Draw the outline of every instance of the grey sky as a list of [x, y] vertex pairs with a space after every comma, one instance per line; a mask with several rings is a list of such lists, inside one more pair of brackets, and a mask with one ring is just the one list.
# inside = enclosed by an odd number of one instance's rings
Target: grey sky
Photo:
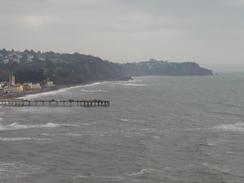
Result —
[[116, 62], [138, 61], [152, 58], [177, 61], [195, 61], [205, 66], [211, 67], [215, 69], [239, 69], [244, 66], [244, 0], [0, 0], [0, 47], [10, 49], [14, 48], [19, 50], [28, 49], [42, 50], [45, 51], [51, 50], [61, 52], [77, 52], [94, 55]]

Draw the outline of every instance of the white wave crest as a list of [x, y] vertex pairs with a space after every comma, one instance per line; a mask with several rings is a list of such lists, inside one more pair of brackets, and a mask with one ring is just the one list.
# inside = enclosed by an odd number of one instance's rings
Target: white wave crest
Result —
[[142, 86], [145, 86], [145, 84], [131, 83], [126, 83], [128, 84], [124, 84], [124, 86], [136, 86], [134, 87], [140, 86], [138, 87]]
[[103, 90], [99, 89], [100, 90], [88, 90], [82, 89], [81, 92], [86, 93], [104, 93], [107, 91]]
[[55, 95], [55, 94], [67, 92], [69, 90], [80, 88], [82, 88], [94, 86], [99, 85], [105, 83], [103, 82], [95, 82], [95, 83], [83, 85], [80, 85], [71, 87], [63, 88], [52, 91], [51, 91], [40, 93], [27, 95], [23, 97], [20, 97], [20, 99], [32, 99], [37, 98], [43, 96]]
[[0, 141], [9, 142], [24, 141], [46, 141], [51, 139], [43, 138], [38, 138], [24, 137], [20, 137], [6, 138], [1, 138], [0, 136]]
[[117, 83], [113, 83], [117, 85], [128, 86], [137, 87], [137, 86], [141, 87], [139, 86], [145, 86], [145, 84], [136, 83], [124, 82], [115, 82]]
[[129, 119], [123, 118], [118, 120], [121, 122], [129, 122]]
[[229, 131], [238, 132], [244, 132], [244, 123], [237, 123], [233, 124], [225, 124], [214, 127], [215, 130]]
[[42, 167], [30, 165], [25, 164], [18, 162], [0, 162], [0, 182], [17, 182], [12, 180], [16, 180], [16, 178], [25, 177], [29, 176], [31, 174], [39, 173], [44, 172], [44, 169]]
[[70, 137], [79, 137], [84, 136], [84, 134], [72, 133], [66, 133], [63, 135]]
[[154, 172], [154, 169], [149, 168], [147, 169], [143, 169], [138, 172], [134, 172], [130, 174], [127, 175], [131, 176], [140, 176], [146, 174], [150, 174]]
[[229, 174], [231, 173], [231, 169], [230, 168], [225, 166], [221, 167], [213, 164], [210, 164], [206, 162], [204, 162], [203, 165], [204, 166], [208, 168], [222, 173]]
[[69, 127], [76, 126], [78, 125], [68, 124], [64, 124], [50, 123], [35, 125], [20, 124], [18, 123], [11, 123], [13, 124], [5, 125], [0, 125], [0, 131], [4, 131], [19, 130], [29, 129], [38, 128], [52, 128], [65, 127]]
[[79, 175], [75, 176], [74, 175], [73, 179], [102, 179], [106, 180], [110, 182], [111, 181], [116, 181], [116, 182], [118, 181], [125, 180], [126, 177], [120, 176], [108, 176], [110, 175], [106, 176], [93, 176], [95, 175], [91, 176]]
[[27, 95], [23, 97], [18, 98], [20, 99], [32, 99], [37, 98], [43, 96], [54, 95], [60, 93], [65, 92], [69, 89], [67, 88], [63, 88], [65, 89], [60, 89], [52, 91], [40, 93], [32, 94]]
[[129, 86], [136, 87], [145, 86], [145, 84], [141, 83], [137, 83], [140, 81], [135, 80], [132, 80], [128, 81], [115, 81], [110, 83], [112, 84], [124, 86]]

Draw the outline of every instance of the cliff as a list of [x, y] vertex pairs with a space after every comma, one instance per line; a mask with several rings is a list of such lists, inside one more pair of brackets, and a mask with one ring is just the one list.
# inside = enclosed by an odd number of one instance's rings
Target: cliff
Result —
[[156, 75], [160, 75], [179, 76], [194, 76], [211, 75], [213, 74], [211, 70], [204, 68], [200, 67], [198, 64], [191, 62], [176, 63], [161, 61], [154, 60], [150, 60], [150, 61], [141, 62], [137, 63], [128, 63], [123, 65], [124, 70], [127, 75], [135, 76]]

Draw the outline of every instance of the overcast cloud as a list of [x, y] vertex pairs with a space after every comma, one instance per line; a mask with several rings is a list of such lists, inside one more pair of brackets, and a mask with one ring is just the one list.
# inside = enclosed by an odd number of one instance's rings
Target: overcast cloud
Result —
[[177, 61], [195, 61], [205, 66], [211, 67], [215, 69], [239, 69], [244, 66], [244, 0], [0, 0], [0, 47], [9, 49], [13, 48], [19, 50], [30, 49], [46, 51], [51, 50], [61, 52], [77, 52], [94, 55], [116, 62], [140, 61], [152, 58]]

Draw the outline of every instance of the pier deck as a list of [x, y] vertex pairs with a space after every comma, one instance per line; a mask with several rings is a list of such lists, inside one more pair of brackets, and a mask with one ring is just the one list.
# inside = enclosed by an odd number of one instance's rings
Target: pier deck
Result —
[[72, 100], [74, 99], [66, 100], [53, 100], [55, 99], [49, 100], [29, 100], [11, 99], [0, 99], [0, 106], [15, 107], [40, 107], [44, 106], [51, 107], [109, 107], [110, 105], [110, 101], [106, 100]]

